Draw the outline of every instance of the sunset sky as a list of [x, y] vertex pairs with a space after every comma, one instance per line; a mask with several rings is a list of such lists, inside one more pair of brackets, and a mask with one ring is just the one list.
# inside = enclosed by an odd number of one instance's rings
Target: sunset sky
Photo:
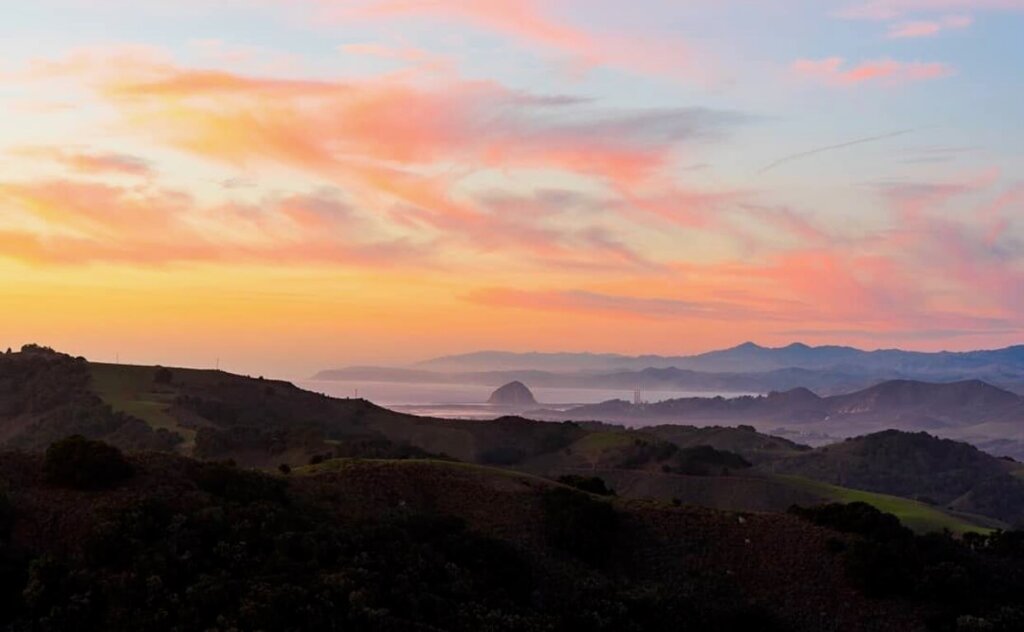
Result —
[[793, 342], [924, 349], [992, 347], [1024, 342], [1024, 0], [37, 0], [4, 3], [0, 34], [0, 345], [35, 341], [98, 360], [213, 366], [246, 373], [300, 378], [322, 368], [362, 363], [401, 363], [446, 353], [488, 349], [678, 354], [753, 341], [773, 346]]

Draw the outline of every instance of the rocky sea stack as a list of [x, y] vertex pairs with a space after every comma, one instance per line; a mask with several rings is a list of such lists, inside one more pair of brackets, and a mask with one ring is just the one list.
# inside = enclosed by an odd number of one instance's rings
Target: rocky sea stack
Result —
[[523, 383], [518, 381], [514, 381], [499, 388], [493, 392], [488, 401], [489, 404], [505, 406], [523, 406], [536, 404], [537, 402], [529, 388]]

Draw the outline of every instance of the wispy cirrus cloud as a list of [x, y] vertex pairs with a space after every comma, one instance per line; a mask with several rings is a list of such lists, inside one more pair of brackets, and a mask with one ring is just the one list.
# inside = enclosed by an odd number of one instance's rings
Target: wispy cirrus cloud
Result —
[[841, 87], [869, 83], [878, 83], [894, 85], [940, 79], [953, 75], [956, 71], [948, 64], [936, 62], [903, 62], [890, 59], [881, 59], [849, 65], [845, 59], [840, 57], [830, 57], [822, 59], [801, 59], [794, 62], [791, 67], [797, 75], [828, 85]]
[[[791, 248], [752, 252], [746, 260], [674, 264], [661, 282], [653, 276], [614, 286], [595, 284], [576, 287], [486, 287], [466, 295], [467, 301], [505, 308], [541, 311], [565, 311], [598, 319], [610, 317], [673, 322], [681, 326], [703, 326], [720, 320], [785, 336], [804, 331], [823, 338], [830, 333], [863, 331], [862, 340], [893, 338], [918, 339], [905, 333], [916, 330], [929, 340], [1020, 331], [1024, 324], [1019, 318], [1024, 302], [1017, 288], [1024, 287], [1024, 249], [1016, 234], [1016, 219], [1024, 210], [1024, 186], [1002, 183], [998, 173], [983, 173], [974, 177], [944, 182], [908, 182], [880, 183], [871, 187], [880, 202], [892, 211], [889, 225], [856, 238], [848, 236], [842, 239], [813, 225], [790, 209], [751, 208], [751, 215], [779, 225], [797, 239]], [[971, 207], [969, 215], [949, 215], [949, 209]]]

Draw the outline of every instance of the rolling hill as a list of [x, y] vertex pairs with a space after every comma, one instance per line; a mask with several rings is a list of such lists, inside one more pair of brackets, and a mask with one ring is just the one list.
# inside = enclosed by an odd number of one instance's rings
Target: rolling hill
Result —
[[754, 397], [692, 397], [639, 405], [619, 400], [577, 407], [564, 411], [537, 411], [536, 417], [607, 421], [635, 425], [675, 423], [704, 424], [749, 424], [763, 430], [781, 428], [803, 433], [837, 437], [849, 437], [889, 429], [932, 432], [948, 438], [964, 440], [1000, 451], [1001, 455], [1024, 457], [1024, 443], [1018, 429], [1024, 422], [1024, 397], [978, 380], [948, 383], [928, 383], [905, 380], [892, 380], [851, 393], [823, 397], [803, 388]]
[[1024, 522], [1024, 481], [1017, 474], [1023, 469], [1019, 463], [994, 457], [968, 444], [939, 438], [923, 433], [908, 433], [891, 430], [844, 441], [762, 464], [760, 470], [777, 474], [795, 475], [833, 485], [917, 499], [927, 504], [955, 511], [967, 511], [988, 516], [1010, 524]]
[[[805, 455], [811, 449], [749, 428], [661, 426], [638, 430], [593, 423], [548, 423], [511, 416], [491, 421], [459, 421], [418, 417], [394, 412], [360, 399], [335, 399], [302, 390], [286, 382], [233, 375], [218, 371], [94, 364], [41, 348], [30, 348], [22, 353], [0, 355], [0, 412], [0, 445], [39, 451], [55, 440], [75, 433], [102, 440], [132, 452], [153, 450], [271, 470], [286, 466], [294, 468], [339, 457], [421, 459], [430, 458], [510, 468], [551, 478], [568, 473], [597, 473], [629, 496], [652, 496], [732, 509], [782, 511], [794, 503], [815, 503], [839, 498], [835, 493], [807, 493], [806, 488], [765, 474], [762, 465]], [[775, 396], [772, 405], [783, 411], [821, 401], [812, 392], [797, 391]], [[978, 490], [972, 501], [937, 512], [950, 518], [953, 510], [991, 515], [992, 502]], [[990, 522], [966, 516], [956, 531], [989, 527]], [[758, 406], [757, 397], [736, 402], [710, 400], [712, 406]], [[916, 525], [922, 528], [941, 528], [943, 518]]]
[[845, 572], [846, 558], [829, 552], [840, 542], [852, 547], [861, 537], [837, 532], [786, 514], [735, 514], [647, 501], [599, 500], [542, 479], [478, 466], [424, 461], [330, 461], [283, 476], [271, 476], [171, 455], [153, 454], [129, 458], [130, 472], [100, 488], [82, 491], [49, 476], [50, 457], [0, 453], [0, 477], [6, 482], [0, 536], [0, 559], [11, 572], [0, 585], [0, 624], [18, 630], [203, 629], [285, 629], [492, 630], [582, 629], [616, 631], [673, 629], [682, 620], [705, 629], [818, 630], [829, 624], [848, 630], [922, 630], [925, 616], [954, 617], [973, 604], [967, 598], [951, 606], [902, 596], [872, 598]]

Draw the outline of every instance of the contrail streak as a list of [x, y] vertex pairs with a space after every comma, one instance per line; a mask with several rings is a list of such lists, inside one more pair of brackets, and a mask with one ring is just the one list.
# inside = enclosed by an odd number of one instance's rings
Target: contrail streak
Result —
[[790, 155], [775, 161], [758, 171], [759, 175], [766, 173], [786, 163], [822, 153], [854, 146], [888, 139], [912, 133], [920, 130], [922, 128], [912, 128], [893, 132], [881, 135], [863, 138], [838, 144], [818, 148]]

